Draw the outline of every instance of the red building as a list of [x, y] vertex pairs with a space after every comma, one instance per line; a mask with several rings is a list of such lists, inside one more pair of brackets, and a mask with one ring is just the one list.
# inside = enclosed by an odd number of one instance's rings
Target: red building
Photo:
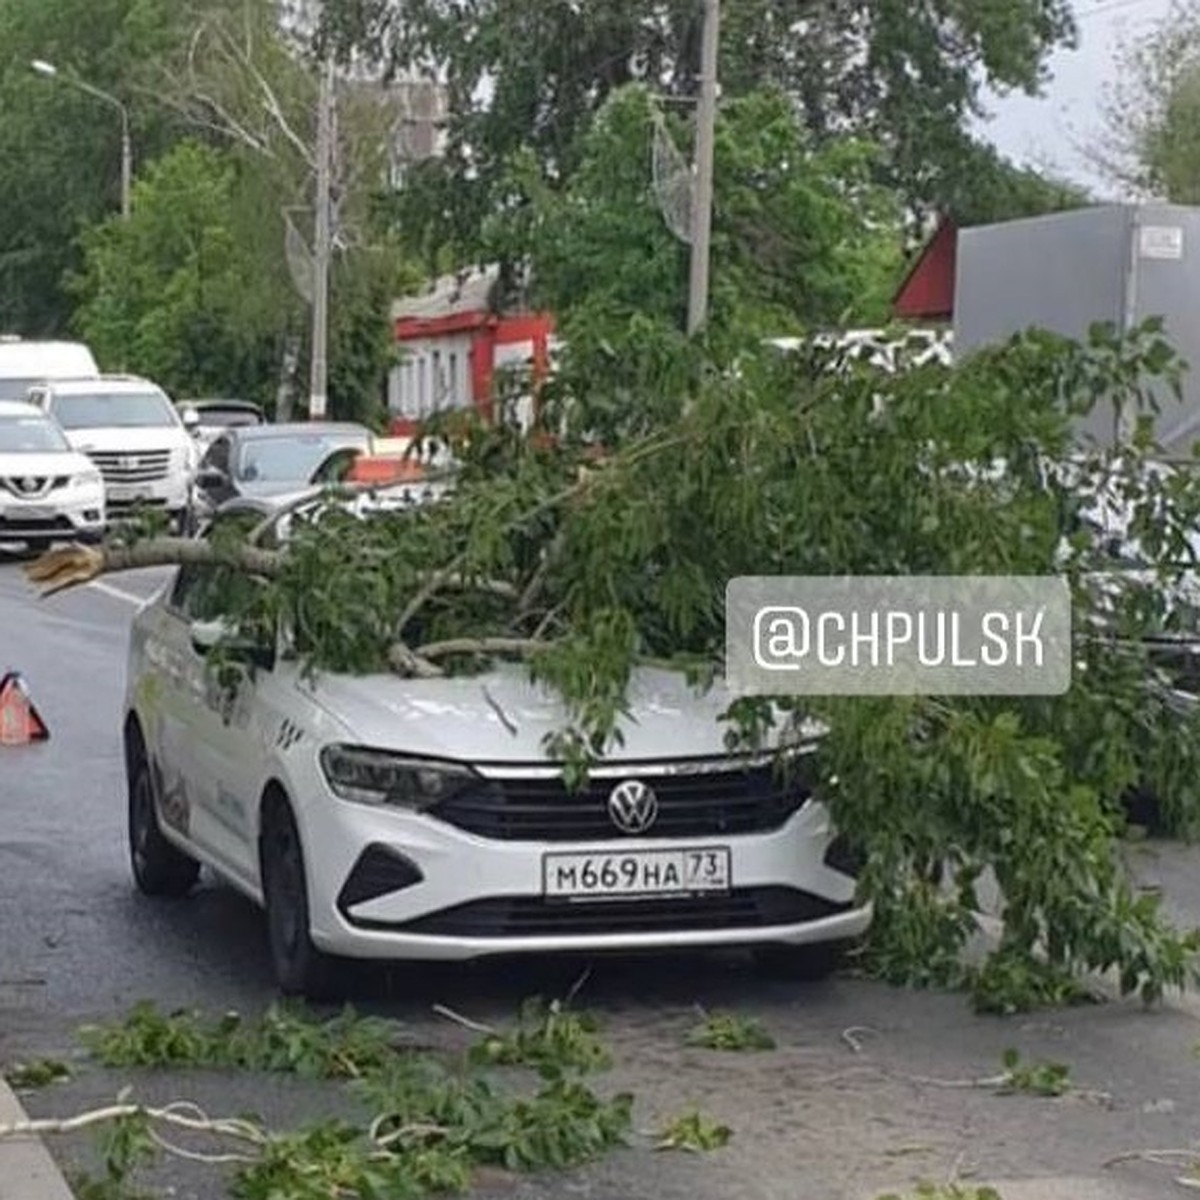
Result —
[[[505, 367], [530, 370], [534, 381], [544, 378], [549, 368], [554, 324], [551, 314], [532, 312], [497, 312], [494, 300], [499, 270], [493, 267], [441, 278], [424, 293], [396, 301], [392, 311], [394, 336], [403, 358], [388, 376], [387, 399], [392, 436], [411, 437], [420, 421], [438, 412], [474, 408], [488, 420], [493, 416], [495, 371]], [[532, 406], [532, 396], [522, 403]]]
[[956, 269], [957, 228], [953, 220], [943, 219], [913, 262], [893, 297], [892, 314], [896, 319], [929, 322], [949, 322], [953, 320]]

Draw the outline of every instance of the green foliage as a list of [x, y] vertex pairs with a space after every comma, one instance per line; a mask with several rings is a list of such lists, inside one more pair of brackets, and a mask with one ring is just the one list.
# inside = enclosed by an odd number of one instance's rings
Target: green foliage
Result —
[[248, 295], [260, 290], [255, 258], [246, 256], [229, 223], [240, 170], [233, 157], [195, 142], [183, 142], [148, 168], [135, 187], [133, 217], [127, 222], [117, 216], [89, 230], [83, 238], [85, 269], [72, 286], [81, 303], [76, 318], [79, 331], [105, 363], [151, 376], [175, 396], [261, 394], [261, 378], [270, 368], [270, 334], [244, 322]]
[[30, 70], [31, 59], [50, 60], [63, 75], [72, 73], [130, 106], [135, 168], [157, 156], [177, 134], [168, 109], [147, 101], [139, 89], [150, 84], [156, 58], [171, 46], [194, 9], [193, 0], [5, 0], [0, 6], [0, 44], [5, 50], [0, 71], [0, 159], [7, 163], [4, 205], [0, 205], [0, 330], [31, 336], [65, 332], [72, 306], [63, 286], [66, 275], [80, 265], [75, 239], [81, 225], [104, 219], [120, 208], [120, 115], [114, 108], [60, 79], [51, 81]]
[[730, 1013], [719, 1012], [706, 1015], [704, 1021], [690, 1031], [686, 1040], [687, 1045], [723, 1051], [753, 1051], [774, 1049], [776, 1045], [774, 1038], [766, 1031], [757, 1019], [744, 1017]]
[[732, 1139], [733, 1131], [729, 1126], [715, 1122], [693, 1109], [669, 1122], [659, 1134], [656, 1149], [676, 1149], [694, 1152], [705, 1152], [722, 1148]]
[[151, 1135], [150, 1122], [144, 1113], [122, 1114], [100, 1129], [98, 1136], [99, 1148], [104, 1167], [103, 1175], [97, 1176], [90, 1173], [81, 1173], [72, 1182], [72, 1190], [78, 1200], [149, 1200], [149, 1195], [134, 1186], [133, 1177], [138, 1168], [152, 1161], [159, 1150]]
[[[729, 102], [721, 110], [716, 143], [711, 326], [718, 332], [762, 335], [790, 333], [812, 324], [883, 320], [900, 263], [901, 217], [895, 198], [872, 183], [873, 158], [869, 147], [849, 139], [815, 146], [783, 94], [762, 90]], [[569, 355], [587, 357], [586, 349], [622, 336], [631, 324], [660, 327], [664, 338], [682, 327], [686, 298], [687, 250], [668, 230], [650, 181], [655, 123], [663, 122], [690, 155], [682, 124], [661, 114], [651, 92], [638, 86], [613, 93], [580, 143], [576, 171], [557, 188], [529, 152], [518, 157], [508, 181], [510, 199], [485, 226], [486, 253], [502, 258], [528, 258], [533, 280], [533, 303], [559, 314]]]
[[349, 1006], [336, 1016], [321, 1020], [299, 1010], [272, 1005], [260, 1018], [248, 1022], [234, 1011], [208, 1023], [197, 1012], [183, 1011], [163, 1015], [151, 1002], [139, 1002], [118, 1025], [84, 1027], [80, 1032], [81, 1040], [96, 1060], [108, 1067], [211, 1067], [294, 1073], [309, 1078], [355, 1078], [378, 1070], [397, 1055], [399, 1030], [392, 1022], [360, 1017]]
[[1097, 166], [1117, 183], [1177, 204], [1195, 204], [1200, 196], [1200, 146], [1195, 129], [1200, 106], [1200, 2], [1181, 0], [1159, 21], [1119, 47], [1117, 80], [1107, 96], [1105, 107], [1106, 134], [1093, 153]]
[[1005, 1070], [1004, 1090], [1048, 1097], [1056, 1097], [1065, 1094], [1072, 1086], [1069, 1079], [1070, 1070], [1068, 1065], [1054, 1062], [1022, 1063], [1018, 1051], [1009, 1047], [1001, 1057]]
[[[457, 245], [465, 258], [477, 252], [479, 229], [508, 197], [505, 175], [514, 156], [527, 148], [558, 182], [569, 181], [582, 159], [581, 143], [595, 115], [616, 91], [631, 84], [654, 88], [677, 102], [695, 98], [702, 8], [688, 0], [583, 5], [564, 0], [508, 0], [465, 7], [432, 0], [405, 8], [332, 0], [322, 10], [323, 32], [335, 47], [401, 66], [415, 59], [445, 63], [450, 90], [449, 155], [415, 170], [401, 201], [399, 221], [421, 246]], [[905, 0], [875, 0], [869, 10], [829, 4], [799, 11], [780, 0], [745, 0], [722, 13], [720, 67], [723, 102], [732, 103], [764, 88], [783, 91], [818, 142], [834, 142], [848, 133], [887, 148], [882, 174], [899, 185], [907, 199], [938, 203], [944, 176], [963, 154], [963, 119], [975, 108], [981, 83], [1035, 90], [1047, 51], [1074, 38], [1071, 7], [1065, 0], [988, 0], [978, 3], [936, 0], [916, 8]]]
[[518, 1027], [509, 1034], [487, 1036], [470, 1051], [471, 1061], [481, 1065], [519, 1065], [557, 1073], [567, 1068], [585, 1071], [604, 1070], [612, 1064], [606, 1049], [596, 1036], [596, 1023], [589, 1015], [570, 1012], [558, 1000], [547, 1004], [540, 998], [533, 998], [522, 1005]]
[[926, 1181], [918, 1184], [914, 1190], [906, 1196], [895, 1193], [881, 1194], [876, 1200], [1003, 1200], [1002, 1195], [995, 1189], [987, 1185], [977, 1186], [954, 1183], [938, 1184]]
[[66, 1063], [53, 1059], [38, 1059], [27, 1063], [16, 1063], [4, 1070], [4, 1078], [12, 1088], [19, 1090], [40, 1088], [71, 1078], [71, 1070]]
[[[489, 1164], [513, 1171], [560, 1170], [585, 1163], [624, 1143], [631, 1127], [632, 1097], [624, 1093], [603, 1099], [579, 1081], [578, 1074], [609, 1065], [609, 1054], [562, 1005], [531, 1002], [522, 1007], [520, 1033], [501, 1045], [501, 1053], [472, 1053], [459, 1063], [426, 1053], [398, 1053], [395, 1029], [389, 1022], [355, 1016], [349, 1009], [325, 1022], [271, 1008], [259, 1022], [246, 1023], [233, 1013], [209, 1020], [196, 1013], [159, 1014], [147, 1005], [138, 1005], [119, 1026], [89, 1030], [86, 1039], [94, 1055], [107, 1066], [158, 1066], [294, 1072], [312, 1078], [344, 1080], [366, 1114], [360, 1122], [327, 1118], [293, 1131], [272, 1134], [255, 1122], [239, 1122], [239, 1154], [251, 1157], [234, 1171], [229, 1193], [237, 1200], [327, 1200], [332, 1195], [414, 1200], [432, 1193], [467, 1191], [475, 1169]], [[149, 1133], [157, 1114], [140, 1108], [104, 1127], [105, 1176], [80, 1184], [82, 1200], [132, 1200], [133, 1174], [157, 1149]], [[535, 1068], [541, 1081], [532, 1093], [497, 1086], [484, 1067], [500, 1063]]]

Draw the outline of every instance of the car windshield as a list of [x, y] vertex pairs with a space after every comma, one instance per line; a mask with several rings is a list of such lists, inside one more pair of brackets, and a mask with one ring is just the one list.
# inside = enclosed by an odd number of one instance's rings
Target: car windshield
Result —
[[34, 414], [14, 416], [0, 415], [0, 453], [38, 453], [70, 451], [69, 445], [59, 429], [45, 417]]
[[30, 378], [16, 378], [0, 377], [0, 400], [24, 400], [30, 388], [34, 386], [37, 380]]
[[243, 443], [238, 455], [234, 477], [241, 482], [271, 483], [280, 482], [307, 482], [315, 470], [331, 452], [342, 447], [366, 445], [366, 438], [350, 434], [337, 435], [313, 432], [250, 439]]
[[53, 396], [50, 405], [50, 412], [64, 429], [157, 427], [178, 425], [179, 421], [170, 403], [162, 393], [155, 391], [132, 391], [126, 392], [80, 393]]

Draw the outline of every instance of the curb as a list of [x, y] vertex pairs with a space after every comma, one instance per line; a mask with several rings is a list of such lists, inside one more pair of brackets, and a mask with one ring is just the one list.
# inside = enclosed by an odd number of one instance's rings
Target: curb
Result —
[[[67, 1182], [40, 1138], [32, 1135], [0, 1139], [0, 1200], [75, 1200]], [[25, 1121], [30, 1119], [7, 1083], [0, 1076], [0, 1125]]]

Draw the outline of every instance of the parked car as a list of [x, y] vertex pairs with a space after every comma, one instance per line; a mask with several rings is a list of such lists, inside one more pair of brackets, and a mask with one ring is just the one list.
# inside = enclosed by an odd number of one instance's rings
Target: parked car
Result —
[[60, 428], [36, 406], [24, 402], [0, 400], [0, 542], [21, 542], [32, 552], [44, 551], [55, 540], [99, 540], [105, 525], [105, 500], [103, 479], [91, 460], [71, 448]]
[[27, 340], [11, 335], [0, 336], [0, 400], [26, 400], [31, 387], [49, 380], [99, 376], [100, 369], [89, 348], [82, 343], [46, 340]]
[[129, 515], [137, 506], [165, 511], [178, 531], [186, 526], [191, 478], [199, 456], [195, 443], [166, 393], [151, 381], [136, 376], [103, 375], [93, 379], [59, 380], [38, 385], [30, 390], [30, 401], [39, 405], [62, 427], [72, 447], [88, 455], [103, 474], [109, 518]]
[[353, 423], [299, 422], [228, 428], [217, 436], [202, 456], [194, 481], [192, 493], [192, 528], [197, 528], [223, 504], [235, 498], [267, 499], [305, 491], [313, 483], [337, 481], [334, 467], [352, 462], [354, 454], [370, 449], [374, 436], [367, 427]]
[[[639, 667], [632, 680], [623, 745], [594, 770], [583, 793], [567, 792], [561, 763], [547, 756], [544, 735], [568, 723], [568, 709], [513, 664], [480, 675], [425, 679], [321, 673], [309, 680], [284, 627], [255, 636], [229, 628], [223, 566], [184, 566], [132, 622], [124, 713], [129, 845], [134, 879], [144, 894], [180, 896], [191, 891], [203, 863], [265, 909], [270, 957], [282, 991], [317, 996], [336, 987], [336, 959], [466, 960], [486, 955], [749, 947], [765, 967], [805, 978], [832, 970], [840, 949], [867, 930], [872, 910], [856, 898], [857, 860], [815, 792], [813, 762], [824, 728], [811, 722], [761, 756], [733, 754], [726, 748], [720, 715], [731, 699], [720, 686], [702, 694], [675, 671]], [[242, 503], [224, 510], [214, 521], [259, 519], [269, 507]], [[223, 686], [205, 658], [219, 644], [225, 668]], [[228, 655], [239, 657], [248, 669], [230, 684]], [[288, 520], [277, 515], [275, 533], [286, 542]]]
[[262, 407], [251, 402], [238, 399], [203, 398], [177, 401], [177, 409], [202, 449], [206, 449], [219, 434], [230, 428], [262, 425], [268, 422]]

